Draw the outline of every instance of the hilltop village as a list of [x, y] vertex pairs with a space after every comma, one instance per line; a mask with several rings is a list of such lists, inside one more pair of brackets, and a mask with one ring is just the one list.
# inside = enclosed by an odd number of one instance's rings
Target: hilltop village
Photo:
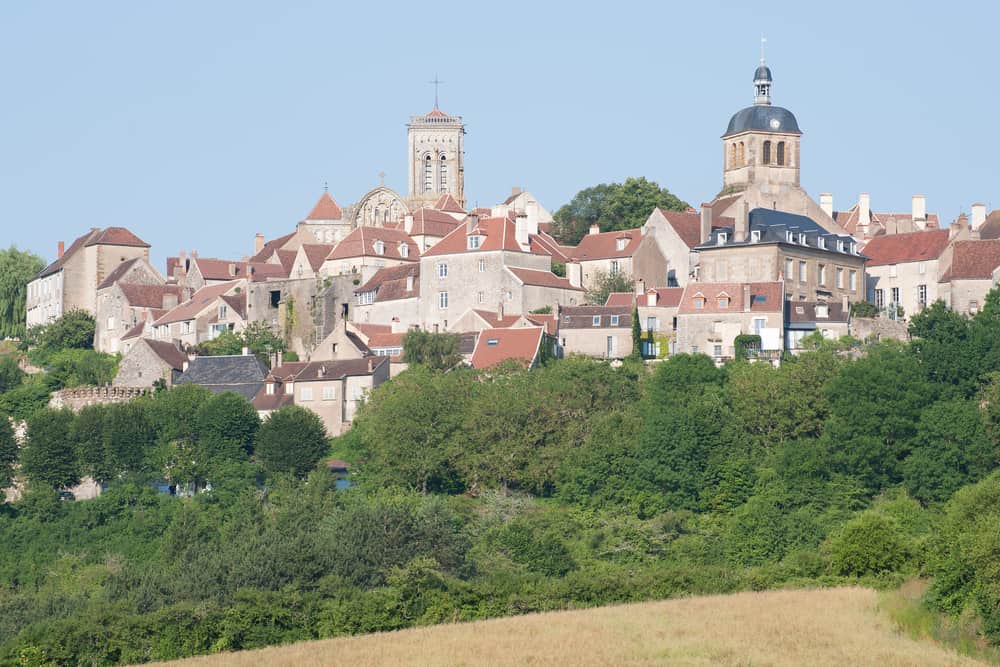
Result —
[[[407, 132], [408, 190], [405, 196], [381, 184], [345, 207], [324, 190], [307, 215], [283, 236], [246, 238], [247, 257], [214, 258], [183, 250], [156, 268], [139, 230], [94, 227], [70, 243], [58, 242], [58, 257], [27, 285], [27, 325], [46, 324], [73, 310], [85, 310], [96, 319], [95, 349], [122, 356], [113, 389], [124, 396], [156, 386], [193, 383], [246, 396], [262, 417], [288, 404], [300, 405], [318, 414], [331, 435], [343, 434], [367, 393], [403, 370], [403, 338], [411, 330], [458, 334], [464, 363], [482, 369], [510, 360], [531, 367], [546, 358], [577, 354], [615, 361], [635, 354], [652, 361], [677, 353], [704, 353], [720, 365], [740, 353], [778, 365], [783, 354], [799, 352], [805, 337], [906, 338], [906, 319], [940, 298], [957, 313], [974, 315], [997, 280], [1000, 263], [1000, 210], [988, 214], [981, 203], [947, 225], [928, 210], [924, 195], [913, 195], [911, 211], [881, 212], [864, 193], [845, 210], [837, 210], [829, 193], [814, 200], [800, 185], [802, 133], [792, 112], [772, 103], [770, 69], [762, 62], [753, 75], [753, 104], [733, 114], [722, 136], [722, 184], [715, 199], [685, 211], [654, 209], [640, 228], [602, 232], [596, 225], [574, 246], [560, 240], [552, 214], [529, 192], [515, 187], [505, 201], [489, 208], [469, 208], [464, 191], [464, 119], [438, 109], [410, 118]], [[194, 354], [200, 344], [251, 328], [265, 329], [286, 344], [265, 363], [250, 353], [210, 356]], [[610, 293], [602, 303], [587, 302], [596, 284], [618, 274], [628, 279], [632, 291]]]

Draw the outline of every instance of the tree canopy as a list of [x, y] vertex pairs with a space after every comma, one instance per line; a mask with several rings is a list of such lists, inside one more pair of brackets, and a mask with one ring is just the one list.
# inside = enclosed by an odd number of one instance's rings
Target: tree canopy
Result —
[[44, 261], [38, 256], [28, 251], [22, 251], [13, 246], [0, 251], [0, 339], [9, 337], [19, 338], [24, 336], [26, 327], [26, 301], [27, 285], [45, 266]]
[[300, 406], [290, 405], [273, 412], [262, 424], [256, 435], [255, 456], [266, 472], [273, 473], [289, 473], [302, 477], [315, 468], [317, 464], [329, 451], [329, 445], [325, 428], [321, 420], [315, 413]]
[[586, 235], [593, 224], [598, 224], [602, 232], [635, 228], [643, 225], [655, 208], [676, 211], [686, 210], [689, 205], [656, 183], [643, 177], [627, 177], [623, 183], [604, 183], [582, 190], [575, 195], [571, 201], [558, 209], [554, 215], [554, 235], [564, 244], [575, 245]]
[[446, 370], [455, 366], [462, 360], [460, 349], [460, 338], [457, 334], [449, 333], [435, 333], [414, 329], [407, 332], [402, 339], [405, 363], [423, 365], [433, 370]]

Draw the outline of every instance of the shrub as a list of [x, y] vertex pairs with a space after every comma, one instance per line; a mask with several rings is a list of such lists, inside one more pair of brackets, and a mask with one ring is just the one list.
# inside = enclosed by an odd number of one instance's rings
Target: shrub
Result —
[[848, 576], [879, 575], [893, 572], [899, 570], [907, 560], [907, 548], [895, 521], [879, 513], [870, 511], [862, 514], [846, 524], [829, 540], [830, 562], [833, 573]]

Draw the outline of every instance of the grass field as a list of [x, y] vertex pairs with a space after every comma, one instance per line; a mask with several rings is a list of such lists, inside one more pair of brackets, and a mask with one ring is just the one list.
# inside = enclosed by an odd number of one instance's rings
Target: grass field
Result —
[[289, 665], [414, 666], [508, 665], [637, 666], [655, 665], [796, 666], [951, 666], [987, 664], [957, 654], [931, 641], [917, 641], [904, 634], [879, 608], [879, 594], [866, 588], [840, 588], [803, 591], [779, 591], [703, 597], [498, 619], [482, 622], [411, 629], [397, 632], [311, 642], [247, 652], [207, 656], [166, 664], [189, 667]]

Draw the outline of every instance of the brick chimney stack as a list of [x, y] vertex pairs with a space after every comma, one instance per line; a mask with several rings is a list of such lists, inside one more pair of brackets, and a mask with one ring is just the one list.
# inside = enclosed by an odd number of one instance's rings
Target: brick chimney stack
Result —
[[65, 245], [64, 241], [59, 241], [58, 243], [57, 250], [59, 259], [60, 258], [64, 255], [65, 249]]

